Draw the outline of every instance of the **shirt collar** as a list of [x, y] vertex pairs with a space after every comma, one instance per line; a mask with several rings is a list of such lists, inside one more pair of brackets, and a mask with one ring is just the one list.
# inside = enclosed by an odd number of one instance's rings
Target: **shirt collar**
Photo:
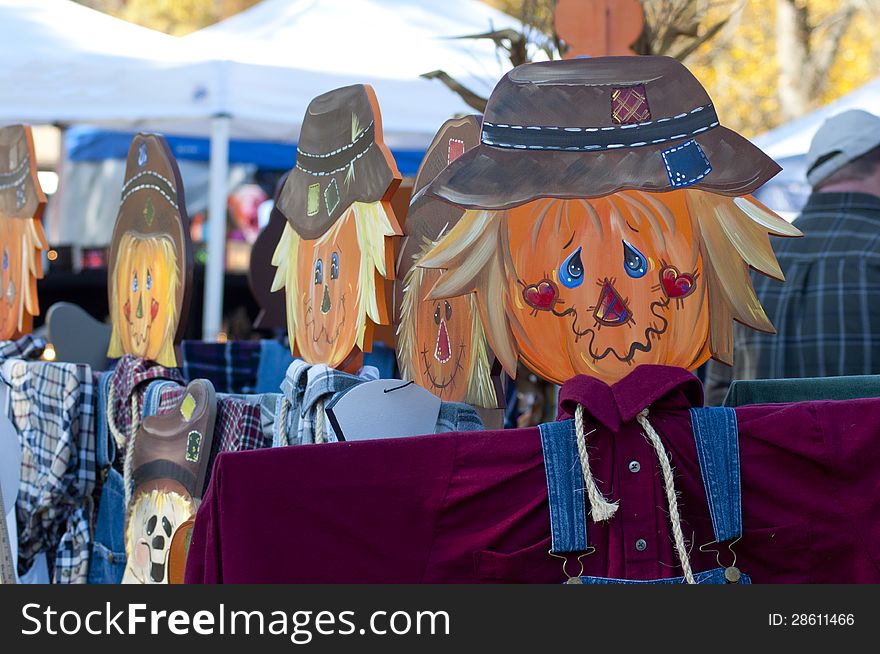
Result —
[[814, 192], [809, 197], [802, 211], [802, 215], [814, 213], [828, 213], [829, 211], [838, 212], [850, 210], [859, 211], [875, 212], [880, 220], [880, 197], [871, 194], [858, 192]]
[[630, 422], [645, 408], [662, 406], [665, 410], [676, 409], [686, 410], [690, 408], [703, 406], [703, 390], [699, 379], [686, 369], [659, 365], [640, 365], [625, 377], [612, 385], [593, 377], [579, 375], [568, 381], [560, 388], [557, 420], [573, 418], [577, 404], [583, 405], [586, 413], [612, 432], [618, 432], [621, 425]]

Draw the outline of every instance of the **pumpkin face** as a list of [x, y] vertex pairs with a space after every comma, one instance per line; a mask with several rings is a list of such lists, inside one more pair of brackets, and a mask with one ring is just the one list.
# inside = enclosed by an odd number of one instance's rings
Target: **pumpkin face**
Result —
[[0, 340], [12, 340], [32, 330], [33, 315], [38, 315], [37, 282], [43, 275], [41, 251], [48, 249], [40, 218], [46, 201], [38, 182], [30, 127], [17, 125], [0, 128]]
[[339, 367], [356, 348], [359, 307], [358, 283], [362, 254], [358, 245], [357, 230], [352, 209], [347, 212], [324, 236], [316, 240], [299, 240], [297, 258], [297, 274], [299, 281], [300, 297], [293, 298], [296, 324], [295, 342], [302, 358], [309, 363], [324, 363], [331, 367]]
[[415, 382], [446, 401], [463, 402], [468, 390], [468, 375], [472, 365], [471, 341], [474, 318], [474, 308], [470, 296], [462, 296], [430, 301], [427, 294], [442, 274], [440, 270], [423, 269], [417, 304], [414, 346], [418, 349], [414, 357], [413, 373]]
[[119, 251], [113, 276], [118, 300], [116, 308], [119, 314], [115, 319], [124, 352], [168, 366], [176, 365], [169, 343], [173, 342], [179, 310], [176, 304], [178, 278], [177, 273], [178, 268], [173, 243], [169, 237], [161, 235], [140, 236], [127, 231], [120, 240]]
[[695, 240], [683, 193], [673, 191], [663, 194], [624, 192], [598, 199], [586, 200], [541, 199], [508, 211], [506, 228], [513, 271], [508, 271], [508, 308], [519, 356], [536, 373], [558, 384], [582, 373], [612, 383], [624, 377], [637, 364], [664, 364], [694, 369], [708, 359], [709, 318], [700, 250]]

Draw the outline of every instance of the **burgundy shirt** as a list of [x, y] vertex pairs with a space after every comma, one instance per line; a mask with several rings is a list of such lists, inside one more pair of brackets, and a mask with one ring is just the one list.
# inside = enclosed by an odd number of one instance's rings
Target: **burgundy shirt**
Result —
[[[197, 517], [186, 572], [186, 582], [224, 583], [371, 582], [564, 582], [561, 561], [550, 556], [549, 513], [539, 430], [533, 429], [443, 434], [410, 438], [301, 446], [221, 455]], [[756, 582], [880, 582], [880, 399], [744, 406], [737, 409], [741, 454], [744, 536], [734, 547], [737, 566]], [[702, 405], [702, 389], [697, 378], [681, 368], [643, 365], [612, 386], [581, 375], [561, 388], [559, 418], [572, 417], [577, 402], [585, 406], [591, 465], [601, 492], [621, 507], [609, 523], [589, 524], [588, 537], [596, 552], [584, 558], [584, 574], [639, 580], [682, 575], [673, 545], [657, 457], [634, 417], [645, 407], [670, 456], [694, 572], [718, 567], [715, 554], [699, 551], [714, 538], [687, 409]], [[721, 565], [731, 565], [733, 556], [722, 547]]]

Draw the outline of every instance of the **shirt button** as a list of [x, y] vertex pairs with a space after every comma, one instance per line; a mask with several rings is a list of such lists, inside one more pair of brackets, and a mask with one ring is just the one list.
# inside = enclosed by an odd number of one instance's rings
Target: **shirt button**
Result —
[[635, 473], [639, 472], [640, 468], [640, 464], [639, 462], [634, 460], [630, 462], [628, 467], [630, 472]]
[[635, 544], [637, 551], [641, 552], [647, 549], [647, 544], [646, 540], [642, 539], [638, 539]]

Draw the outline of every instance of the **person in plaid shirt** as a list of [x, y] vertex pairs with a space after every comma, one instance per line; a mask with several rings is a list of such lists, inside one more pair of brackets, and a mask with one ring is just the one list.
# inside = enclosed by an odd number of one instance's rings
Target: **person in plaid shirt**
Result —
[[850, 110], [829, 118], [816, 133], [807, 156], [807, 178], [814, 190], [795, 224], [805, 235], [797, 239], [774, 238], [772, 246], [785, 277], [785, 283], [760, 275], [751, 275], [755, 291], [777, 333], [767, 334], [737, 327], [735, 334], [735, 361], [733, 369], [712, 360], [708, 366], [706, 384], [707, 404], [720, 404], [732, 379], [765, 379], [880, 374], [880, 243], [880, 117], [861, 110]]

